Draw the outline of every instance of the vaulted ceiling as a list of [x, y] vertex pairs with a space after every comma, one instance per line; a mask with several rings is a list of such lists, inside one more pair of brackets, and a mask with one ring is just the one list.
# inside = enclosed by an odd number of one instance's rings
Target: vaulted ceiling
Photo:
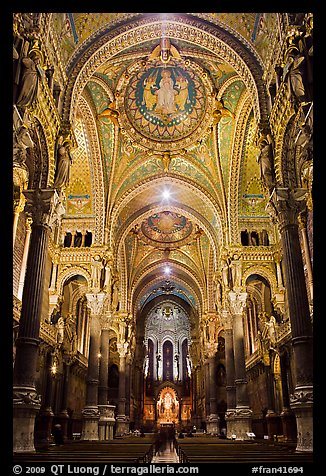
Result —
[[96, 243], [108, 246], [112, 251], [122, 278], [122, 305], [140, 308], [153, 298], [165, 293], [176, 294], [198, 310], [213, 311], [212, 279], [218, 268], [219, 257], [224, 247], [239, 244], [242, 220], [267, 219], [265, 193], [261, 183], [254, 138], [259, 122], [266, 118], [266, 94], [262, 80], [265, 65], [271, 53], [270, 34], [277, 26], [277, 14], [235, 13], [160, 14], [156, 13], [58, 13], [52, 15], [56, 43], [62, 54], [62, 73], [67, 82], [63, 114], [73, 124], [76, 142], [67, 197], [66, 219], [94, 219]]

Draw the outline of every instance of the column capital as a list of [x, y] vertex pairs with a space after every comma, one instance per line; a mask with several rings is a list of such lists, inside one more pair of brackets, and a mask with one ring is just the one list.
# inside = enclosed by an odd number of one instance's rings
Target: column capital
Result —
[[104, 309], [105, 300], [107, 295], [105, 294], [107, 293], [89, 293], [85, 295], [87, 299], [87, 304], [91, 311], [91, 315], [94, 316], [100, 316], [102, 313]]
[[61, 217], [65, 210], [57, 192], [55, 189], [32, 189], [23, 191], [23, 193], [26, 199], [25, 210], [27, 215], [32, 218], [34, 224], [39, 225], [47, 225], [50, 227]]
[[241, 315], [245, 308], [248, 293], [240, 293], [232, 292], [232, 291], [228, 293], [228, 300], [231, 314], [234, 315]]
[[118, 343], [117, 345], [117, 349], [120, 357], [121, 358], [127, 357], [126, 356], [128, 352], [128, 345], [130, 345], [126, 342], [122, 343]]
[[273, 190], [266, 208], [267, 210], [278, 225], [280, 232], [287, 226], [298, 224], [298, 215], [303, 212], [306, 206], [307, 190], [303, 188], [299, 188], [291, 189], [287, 187], [278, 187]]
[[208, 358], [213, 358], [215, 356], [217, 349], [217, 344], [215, 343], [206, 343], [205, 346], [205, 354], [207, 357]]
[[225, 330], [229, 330], [232, 329], [232, 316], [229, 310], [224, 309], [221, 313], [220, 319], [223, 326]]

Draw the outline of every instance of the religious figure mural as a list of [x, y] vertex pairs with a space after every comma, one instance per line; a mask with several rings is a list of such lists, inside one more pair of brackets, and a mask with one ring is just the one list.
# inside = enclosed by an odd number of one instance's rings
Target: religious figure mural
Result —
[[126, 108], [129, 119], [137, 131], [152, 139], [162, 141], [173, 139], [177, 140], [193, 132], [202, 120], [206, 109], [206, 98], [204, 86], [200, 78], [189, 68], [185, 69], [182, 65], [172, 64], [167, 67], [165, 63], [157, 66], [149, 65], [147, 69], [138, 71], [128, 84], [125, 96]]

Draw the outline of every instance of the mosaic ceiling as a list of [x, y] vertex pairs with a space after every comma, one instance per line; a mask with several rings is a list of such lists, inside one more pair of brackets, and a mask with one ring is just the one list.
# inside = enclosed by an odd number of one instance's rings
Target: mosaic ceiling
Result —
[[[195, 305], [204, 292], [205, 281], [216, 265], [220, 251], [227, 243], [224, 232], [228, 225], [231, 242], [240, 236], [239, 223], [230, 216], [250, 219], [267, 217], [265, 210], [266, 200], [261, 184], [254, 137], [257, 126], [252, 89], [249, 85], [250, 76], [243, 73], [242, 60], [236, 61], [238, 52], [213, 53], [203, 35], [201, 41], [178, 33], [182, 19], [170, 34], [162, 17], [162, 38], [151, 37], [149, 14], [123, 13], [59, 13], [52, 16], [67, 74], [80, 64], [82, 71], [90, 71], [79, 98], [76, 131], [78, 148], [74, 153], [67, 217], [92, 216], [106, 227], [109, 246], [123, 251], [127, 265], [129, 287], [137, 296], [139, 307], [162, 288], [166, 280], [163, 270], [167, 263], [171, 268], [170, 283], [189, 302]], [[181, 14], [190, 21], [207, 22], [207, 28], [216, 27], [247, 51], [251, 48], [253, 61], [260, 65], [268, 59], [270, 33], [276, 25], [276, 14], [244, 13]], [[127, 23], [143, 18], [147, 21], [138, 42], [119, 39], [120, 31], [133, 35], [133, 29], [126, 28]], [[120, 44], [119, 52], [95, 62], [96, 51], [105, 48], [104, 35]], [[102, 174], [103, 189], [97, 185], [96, 174]], [[168, 200], [162, 200], [162, 193], [169, 190]], [[155, 279], [149, 288], [146, 284], [148, 278]], [[98, 152], [94, 153], [92, 144], [97, 144]], [[160, 14], [153, 14], [156, 24]], [[171, 28], [171, 14], [165, 14], [169, 19]]]

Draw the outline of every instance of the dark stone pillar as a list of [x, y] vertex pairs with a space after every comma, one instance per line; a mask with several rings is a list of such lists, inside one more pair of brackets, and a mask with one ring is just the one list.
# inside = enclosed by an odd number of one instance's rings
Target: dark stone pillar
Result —
[[224, 329], [225, 345], [226, 380], [227, 404], [227, 409], [225, 417], [227, 424], [227, 438], [231, 438], [234, 433], [233, 424], [233, 419], [235, 415], [236, 403], [235, 371], [234, 358], [233, 340], [232, 317], [228, 310], [223, 310], [222, 313], [222, 321]]
[[216, 344], [211, 343], [207, 343], [206, 346], [207, 358], [206, 362], [207, 368], [207, 377], [208, 381], [207, 390], [207, 398], [209, 403], [208, 408], [208, 414], [206, 420], [207, 433], [214, 435], [218, 434], [218, 420], [219, 420], [216, 409], [217, 407], [216, 382], [215, 381], [216, 367], [215, 360], [216, 348]]
[[98, 400], [100, 405], [108, 405], [108, 375], [109, 353], [109, 329], [103, 329], [101, 335], [100, 354], [101, 352], [99, 375], [99, 385]]
[[48, 243], [52, 212], [55, 200], [59, 198], [54, 190], [25, 190], [26, 204], [26, 213], [33, 217], [33, 221], [23, 295], [18, 337], [16, 341], [16, 354], [13, 377], [13, 452], [28, 452], [35, 451], [34, 442], [34, 426], [36, 414], [40, 408], [40, 397], [37, 393], [35, 385], [36, 371], [39, 343], [39, 338], [43, 293], [45, 278], [46, 263], [48, 252]]
[[300, 248], [298, 217], [305, 207], [304, 200], [306, 191], [303, 189], [275, 188], [272, 194], [269, 203], [272, 216], [277, 222], [282, 241], [285, 284], [291, 327], [296, 382], [294, 393], [290, 396], [291, 406], [296, 416], [298, 433], [296, 451], [313, 452], [313, 360], [312, 327], [304, 271], [301, 247]]
[[71, 362], [66, 360], [64, 363], [64, 376], [62, 394], [61, 409], [59, 415], [59, 422], [61, 425], [64, 439], [66, 439], [68, 435], [67, 434], [69, 415], [67, 410], [67, 406], [69, 389], [69, 382]]
[[278, 434], [278, 416], [275, 412], [274, 403], [274, 397], [273, 376], [272, 371], [270, 365], [265, 365], [265, 376], [266, 380], [267, 398], [267, 403], [268, 407], [266, 417], [268, 435], [270, 440], [273, 441], [273, 437]]
[[109, 329], [102, 329], [101, 335], [100, 354], [101, 352], [99, 372], [99, 377], [98, 400], [99, 406], [98, 406], [100, 414], [99, 419], [99, 438], [101, 441], [113, 438], [113, 426], [114, 419], [110, 418], [110, 423], [109, 420], [109, 415], [112, 415], [112, 408], [114, 416], [114, 405], [109, 408], [108, 401], [108, 374], [109, 352]]
[[288, 377], [287, 373], [288, 367], [288, 360], [286, 355], [281, 355], [280, 358], [281, 375], [282, 395], [282, 407], [281, 418], [283, 429], [283, 433], [287, 441], [292, 442], [296, 441], [297, 428], [296, 427], [296, 419], [294, 413], [290, 407], [290, 398], [288, 384]]
[[106, 297], [105, 293], [86, 294], [89, 308], [91, 309], [90, 324], [90, 339], [88, 365], [87, 378], [86, 400], [86, 404], [83, 410], [83, 422], [82, 439], [91, 441], [92, 440], [99, 440], [98, 423], [99, 419], [98, 398], [99, 374], [99, 360], [101, 337], [101, 329], [100, 316], [102, 315], [104, 302]]
[[52, 409], [53, 387], [53, 378], [52, 371], [53, 361], [53, 356], [52, 352], [47, 352], [45, 371], [46, 372], [45, 379], [45, 390], [44, 399], [39, 413], [38, 420], [38, 433], [37, 437], [38, 443], [38, 447], [45, 449], [49, 447], [51, 441], [52, 423], [54, 415]]
[[120, 358], [119, 367], [119, 386], [118, 411], [116, 421], [117, 421], [116, 434], [118, 436], [123, 436], [129, 429], [129, 423], [127, 418], [125, 409], [126, 407], [126, 357], [128, 350], [128, 343], [124, 342], [122, 343], [118, 343], [117, 345]]
[[244, 346], [244, 341], [243, 320], [242, 316], [246, 303], [247, 293], [229, 292], [228, 298], [229, 296], [230, 311], [233, 318], [233, 338], [234, 354], [235, 374], [236, 396], [236, 406], [234, 420], [234, 431], [237, 439], [249, 439], [248, 435], [246, 434], [252, 431], [251, 421], [252, 423], [252, 412], [249, 406], [249, 401], [247, 385]]

